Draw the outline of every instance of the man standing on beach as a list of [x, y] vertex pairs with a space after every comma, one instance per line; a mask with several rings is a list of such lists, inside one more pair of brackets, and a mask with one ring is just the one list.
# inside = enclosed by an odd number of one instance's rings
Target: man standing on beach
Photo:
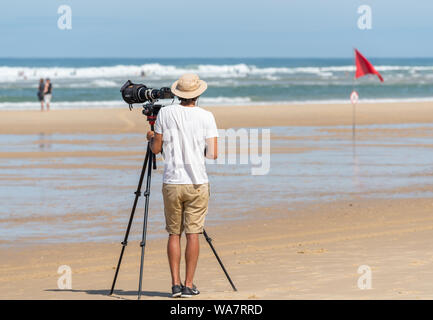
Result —
[[46, 104], [47, 110], [48, 111], [49, 111], [52, 94], [52, 85], [49, 78], [47, 78], [46, 81], [44, 91], [44, 95], [43, 97]]
[[[165, 107], [160, 110], [155, 123], [155, 132], [149, 130], [147, 137], [151, 144], [152, 152], [156, 154], [162, 151], [165, 163], [162, 189], [167, 232], [169, 233], [167, 251], [172, 280], [172, 297], [189, 297], [200, 294], [193, 282], [193, 279], [199, 257], [199, 234], [203, 233], [205, 217], [207, 211], [210, 192], [204, 158], [217, 159], [217, 142], [218, 132], [213, 114], [197, 106], [196, 102], [198, 98], [207, 88], [207, 84], [195, 74], [184, 74], [172, 86], [170, 91], [180, 99], [180, 104], [175, 104]], [[185, 231], [187, 242], [185, 253], [186, 266], [185, 277], [185, 284], [182, 285], [180, 274], [180, 264], [181, 256], [180, 241], [183, 230]]]
[[41, 78], [39, 82], [38, 90], [37, 94], [39, 102], [40, 100], [41, 106], [41, 111], [44, 111], [44, 92], [45, 86], [43, 78]]

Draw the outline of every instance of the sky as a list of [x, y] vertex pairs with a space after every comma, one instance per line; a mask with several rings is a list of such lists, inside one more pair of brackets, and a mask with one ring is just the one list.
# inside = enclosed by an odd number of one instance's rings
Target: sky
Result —
[[[115, 1], [85, 0], [46, 0], [42, 1], [28, 0], [13, 0], [0, 2], [0, 57], [134, 57], [155, 58], [178, 57], [347, 57], [353, 56], [353, 47], [357, 47], [367, 55], [377, 57], [433, 57], [433, 43], [430, 39], [433, 32], [433, 0], [404, 1], [378, 0], [363, 1], [353, 0], [222, 0], [215, 1], [203, 0], [160, 0], [156, 1], [142, 0]], [[372, 12], [372, 29], [360, 30], [357, 25], [360, 15], [357, 11], [360, 5], [370, 5]], [[72, 11], [70, 31], [58, 29], [58, 8], [62, 5], [69, 5]]]

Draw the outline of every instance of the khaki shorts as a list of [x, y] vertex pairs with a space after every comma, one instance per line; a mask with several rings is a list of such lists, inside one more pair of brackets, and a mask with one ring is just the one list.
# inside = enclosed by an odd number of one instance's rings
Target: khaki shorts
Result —
[[169, 234], [176, 234], [180, 235], [184, 229], [186, 234], [195, 233], [202, 233], [206, 214], [207, 214], [209, 197], [210, 193], [209, 184], [165, 184], [164, 182], [162, 189], [164, 204], [164, 208], [166, 223], [166, 229]]

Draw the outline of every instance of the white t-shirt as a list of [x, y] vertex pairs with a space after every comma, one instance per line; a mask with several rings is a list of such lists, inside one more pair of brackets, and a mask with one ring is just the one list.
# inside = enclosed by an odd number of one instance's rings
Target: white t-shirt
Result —
[[199, 107], [187, 107], [175, 104], [161, 108], [158, 114], [155, 124], [155, 132], [163, 135], [163, 155], [165, 164], [164, 169], [163, 182], [169, 184], [199, 184], [208, 183], [208, 179], [206, 171], [204, 151], [206, 144], [206, 139], [218, 136], [217, 128], [213, 114]]

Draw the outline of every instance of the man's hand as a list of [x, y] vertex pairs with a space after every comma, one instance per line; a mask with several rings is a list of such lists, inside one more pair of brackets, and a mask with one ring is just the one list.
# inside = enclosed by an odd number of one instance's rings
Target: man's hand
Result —
[[154, 131], [148, 131], [147, 134], [147, 140], [150, 141], [154, 136], [155, 135]]

